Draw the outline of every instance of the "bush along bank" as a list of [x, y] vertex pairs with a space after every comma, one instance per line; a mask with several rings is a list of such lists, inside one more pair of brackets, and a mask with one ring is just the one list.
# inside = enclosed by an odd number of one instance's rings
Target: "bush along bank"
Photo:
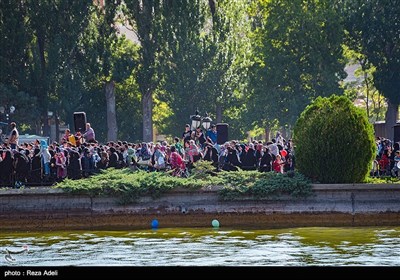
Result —
[[191, 190], [197, 190], [203, 187], [216, 186], [221, 186], [219, 193], [222, 200], [258, 199], [276, 198], [284, 194], [290, 195], [294, 197], [306, 197], [312, 195], [312, 191], [311, 182], [302, 175], [296, 172], [281, 174], [272, 172], [262, 173], [257, 171], [219, 172], [212, 172], [213, 166], [204, 166], [204, 163], [197, 168], [192, 169], [191, 175], [187, 178], [174, 177], [168, 172], [160, 172], [132, 171], [128, 169], [109, 169], [91, 177], [78, 180], [66, 180], [54, 186], [60, 188], [67, 192], [78, 194], [86, 194], [92, 196], [116, 196], [121, 204], [127, 204], [136, 202], [138, 198], [145, 196], [150, 196], [156, 198], [173, 189], [180, 188]]
[[294, 130], [294, 142], [296, 145], [296, 167], [298, 171], [315, 181], [322, 183], [360, 183], [365, 181], [371, 169], [371, 165], [376, 155], [376, 146], [374, 137], [373, 126], [369, 123], [366, 112], [356, 107], [346, 96], [336, 96], [334, 95], [328, 98], [319, 97], [303, 111], [296, 123]]

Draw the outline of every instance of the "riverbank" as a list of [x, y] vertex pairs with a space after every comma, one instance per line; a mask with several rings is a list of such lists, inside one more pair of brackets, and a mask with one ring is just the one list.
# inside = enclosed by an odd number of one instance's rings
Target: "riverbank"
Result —
[[400, 186], [395, 184], [332, 184], [328, 185], [316, 184], [313, 188], [314, 195], [307, 198], [294, 198], [290, 196], [284, 196], [272, 199], [255, 200], [249, 197], [232, 201], [223, 201], [218, 195], [218, 187], [209, 187], [198, 190], [176, 189], [164, 194], [160, 198], [142, 197], [136, 203], [127, 205], [119, 205], [117, 197], [95, 197], [66, 193], [59, 189], [46, 188], [18, 189], [0, 189], [0, 218], [1, 230], [28, 230], [32, 231], [76, 229], [100, 230], [149, 228], [153, 219], [157, 219], [160, 227], [210, 227], [212, 219], [217, 219], [222, 227], [244, 227], [265, 228], [319, 226], [400, 226]]

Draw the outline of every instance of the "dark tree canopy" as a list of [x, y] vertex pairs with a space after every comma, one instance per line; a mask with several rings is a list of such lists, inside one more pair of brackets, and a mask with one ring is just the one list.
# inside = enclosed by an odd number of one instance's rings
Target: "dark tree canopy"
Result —
[[400, 0], [371, 0], [367, 1], [359, 0], [348, 0], [343, 3], [345, 19], [345, 28], [348, 33], [347, 42], [350, 47], [363, 54], [367, 57], [368, 61], [373, 64], [376, 68], [374, 75], [375, 86], [394, 104], [400, 104], [400, 5]]
[[[389, 101], [390, 122], [394, 125], [400, 100], [399, 15], [400, 0], [309, 0], [257, 0], [253, 1], [241, 0], [153, 0], [107, 1], [77, 0], [1, 0], [0, 5], [0, 104], [14, 105], [17, 109], [13, 117], [20, 122], [22, 132], [50, 135], [50, 125], [68, 124], [73, 129], [73, 111], [85, 111], [100, 140], [121, 139], [154, 141], [154, 131], [171, 136], [179, 136], [184, 125], [197, 107], [203, 117], [207, 111], [215, 122], [229, 122], [231, 138], [244, 139], [248, 131], [259, 131], [274, 125], [291, 127], [305, 107], [317, 97], [343, 93], [340, 83], [344, 76], [343, 44], [363, 55], [367, 63], [377, 69], [373, 75], [373, 84]], [[24, 110], [29, 103], [34, 109]], [[4, 121], [4, 116], [0, 114], [0, 121]]]
[[250, 85], [253, 89], [254, 97], [249, 100], [248, 112], [258, 119], [258, 123], [265, 125], [277, 119], [281, 125], [289, 124], [293, 125], [300, 114], [309, 103], [318, 96], [328, 96], [342, 93], [338, 82], [345, 77], [342, 55], [343, 28], [339, 20], [339, 13], [330, 0], [316, 1], [302, 1], [285, 0], [281, 1], [255, 1], [260, 4], [254, 8], [254, 35], [253, 43], [255, 50], [255, 63], [252, 69], [252, 80]]

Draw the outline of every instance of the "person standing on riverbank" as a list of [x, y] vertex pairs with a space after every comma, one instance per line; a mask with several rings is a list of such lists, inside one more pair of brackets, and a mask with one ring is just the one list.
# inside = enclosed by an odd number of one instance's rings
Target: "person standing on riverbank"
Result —
[[10, 135], [8, 139], [8, 143], [11, 147], [13, 150], [17, 148], [18, 144], [19, 137], [19, 133], [16, 127], [16, 123], [14, 122], [10, 123], [11, 129]]
[[86, 142], [93, 143], [95, 143], [96, 142], [95, 137], [95, 133], [90, 123], [86, 123], [86, 130], [84, 134], [83, 135], [84, 138]]

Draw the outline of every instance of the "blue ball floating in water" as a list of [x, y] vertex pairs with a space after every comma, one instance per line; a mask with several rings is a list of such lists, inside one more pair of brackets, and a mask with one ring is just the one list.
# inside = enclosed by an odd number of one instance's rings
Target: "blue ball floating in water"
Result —
[[214, 228], [218, 228], [220, 225], [219, 221], [215, 219], [211, 221], [213, 222], [211, 223]]
[[156, 219], [155, 219], [151, 222], [151, 226], [154, 230], [154, 228], [158, 228], [159, 224], [158, 220]]

